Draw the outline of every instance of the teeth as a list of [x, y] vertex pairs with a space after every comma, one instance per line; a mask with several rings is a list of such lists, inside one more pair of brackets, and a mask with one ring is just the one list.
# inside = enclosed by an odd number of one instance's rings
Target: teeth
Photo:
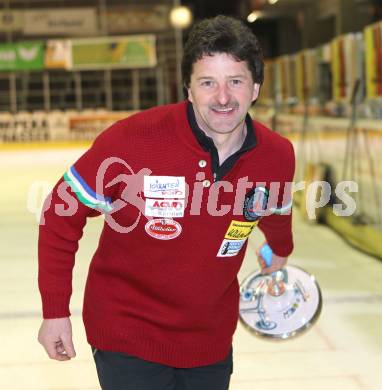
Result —
[[231, 108], [227, 108], [229, 109], [215, 109], [215, 111], [220, 112], [225, 112], [223, 113], [228, 112], [234, 110]]

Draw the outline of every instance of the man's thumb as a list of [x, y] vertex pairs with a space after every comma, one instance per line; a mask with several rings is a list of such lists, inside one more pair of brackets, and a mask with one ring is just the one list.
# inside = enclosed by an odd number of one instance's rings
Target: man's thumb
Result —
[[73, 343], [72, 338], [72, 337], [66, 334], [63, 334], [61, 337], [64, 349], [68, 357], [73, 358], [77, 355], [76, 354]]

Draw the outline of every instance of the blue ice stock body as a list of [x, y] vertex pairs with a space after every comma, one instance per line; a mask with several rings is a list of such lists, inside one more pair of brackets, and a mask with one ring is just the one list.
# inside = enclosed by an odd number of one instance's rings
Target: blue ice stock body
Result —
[[261, 256], [264, 260], [267, 267], [270, 267], [272, 263], [272, 258], [273, 252], [272, 250], [268, 244], [264, 244], [261, 248], [260, 250], [260, 254]]

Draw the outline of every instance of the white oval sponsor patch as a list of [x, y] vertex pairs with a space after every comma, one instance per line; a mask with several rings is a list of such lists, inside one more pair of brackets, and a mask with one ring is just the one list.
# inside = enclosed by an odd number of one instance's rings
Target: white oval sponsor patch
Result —
[[180, 224], [175, 220], [162, 218], [163, 219], [154, 219], [147, 222], [145, 226], [146, 231], [151, 237], [162, 240], [168, 240], [173, 239], [179, 236], [182, 232], [182, 228]]

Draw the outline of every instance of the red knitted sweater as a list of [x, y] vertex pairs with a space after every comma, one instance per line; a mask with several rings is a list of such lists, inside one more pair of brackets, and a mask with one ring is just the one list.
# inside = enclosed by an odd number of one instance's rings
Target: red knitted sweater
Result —
[[[72, 291], [71, 282], [75, 256], [87, 217], [105, 213], [105, 224], [89, 270], [84, 299], [83, 318], [89, 343], [96, 348], [129, 353], [145, 359], [177, 367], [190, 367], [211, 364], [225, 358], [229, 351], [238, 318], [239, 291], [237, 277], [246, 250], [247, 238], [257, 223], [246, 220], [243, 214], [244, 195], [259, 182], [269, 186], [271, 182], [291, 182], [294, 174], [294, 154], [290, 142], [255, 121], [254, 128], [257, 144], [253, 149], [244, 153], [221, 181], [214, 183], [210, 154], [199, 145], [188, 123], [186, 112], [186, 102], [147, 110], [116, 123], [100, 135], [89, 150], [77, 161], [57, 184], [45, 204], [40, 227], [39, 244], [39, 287], [42, 298], [44, 319], [70, 316], [69, 303]], [[292, 250], [291, 215], [270, 215], [262, 218], [258, 224], [274, 252], [281, 256], [288, 256]], [[254, 183], [243, 190], [237, 191], [245, 180]], [[278, 198], [279, 206], [283, 196], [282, 190]]]

